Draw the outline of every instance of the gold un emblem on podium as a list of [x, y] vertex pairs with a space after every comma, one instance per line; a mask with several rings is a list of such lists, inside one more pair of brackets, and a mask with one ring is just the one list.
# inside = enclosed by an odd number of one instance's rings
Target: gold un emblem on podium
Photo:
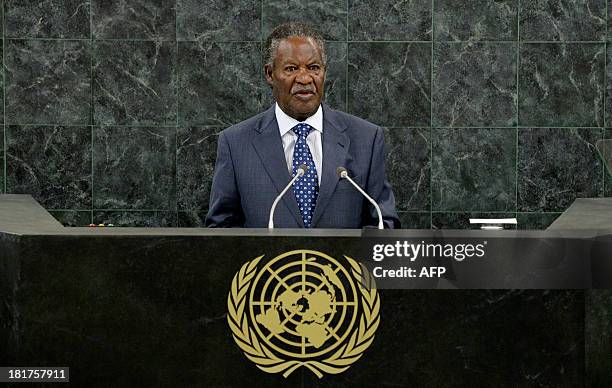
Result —
[[228, 321], [234, 340], [248, 359], [255, 363], [258, 368], [269, 373], [282, 373], [285, 378], [300, 367], [307, 368], [320, 378], [326, 374], [335, 374], [343, 372], [359, 359], [372, 342], [380, 320], [379, 314], [380, 306], [379, 296], [365, 267], [348, 257], [344, 256], [350, 267], [348, 270], [335, 259], [323, 253], [310, 250], [295, 250], [281, 254], [259, 268], [263, 255], [245, 263], [234, 277], [228, 297]]

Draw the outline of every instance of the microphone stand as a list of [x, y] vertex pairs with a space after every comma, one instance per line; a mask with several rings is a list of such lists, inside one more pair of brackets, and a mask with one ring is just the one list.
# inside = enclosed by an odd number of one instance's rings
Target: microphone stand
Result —
[[293, 178], [275, 199], [272, 205], [269, 218], [268, 229], [274, 229], [274, 225], [273, 218], [276, 207], [278, 203], [283, 196], [293, 184], [297, 179], [304, 175], [309, 166], [303, 164], [297, 168], [296, 174]]
[[347, 179], [366, 199], [373, 205], [377, 212], [378, 218], [378, 229], [384, 229], [382, 214], [379, 205], [358, 185], [348, 176], [347, 170], [343, 167], [338, 167], [336, 171], [338, 175], [342, 178]]

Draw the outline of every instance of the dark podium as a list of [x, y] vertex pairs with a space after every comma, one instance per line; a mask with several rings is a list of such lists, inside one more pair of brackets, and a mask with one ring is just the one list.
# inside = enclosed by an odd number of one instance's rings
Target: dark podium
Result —
[[[0, 195], [0, 366], [70, 366], [70, 383], [75, 386], [172, 386], [239, 387], [243, 386], [342, 387], [378, 386], [401, 387], [612, 387], [612, 293], [608, 290], [556, 289], [443, 290], [433, 289], [380, 289], [380, 324], [373, 343], [348, 371], [319, 379], [304, 367], [286, 378], [260, 371], [234, 343], [227, 321], [227, 297], [232, 279], [243, 263], [260, 255], [273, 256], [301, 247], [337, 255], [358, 255], [362, 230], [291, 230], [207, 229], [161, 228], [64, 228], [28, 195]], [[431, 231], [389, 231], [395, 236], [427, 236]]]

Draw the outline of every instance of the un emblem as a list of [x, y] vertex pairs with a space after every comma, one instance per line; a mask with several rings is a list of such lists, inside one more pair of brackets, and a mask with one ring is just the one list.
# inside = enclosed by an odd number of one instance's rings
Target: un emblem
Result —
[[334, 374], [343, 372], [359, 359], [372, 342], [380, 320], [379, 316], [380, 302], [375, 288], [369, 285], [367, 270], [351, 258], [344, 256], [351, 268], [346, 268], [333, 258], [323, 253], [310, 250], [296, 250], [279, 255], [258, 269], [262, 256], [244, 264], [233, 279], [228, 297], [228, 321], [234, 340], [248, 359], [255, 363], [258, 368], [269, 373], [282, 373], [285, 378], [300, 367], [306, 367], [321, 379], [325, 373]]

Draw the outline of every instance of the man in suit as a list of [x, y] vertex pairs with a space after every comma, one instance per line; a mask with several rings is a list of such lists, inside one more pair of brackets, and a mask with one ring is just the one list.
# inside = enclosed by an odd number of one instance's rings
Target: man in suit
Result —
[[275, 28], [266, 41], [264, 70], [267, 82], [271, 87], [276, 103], [268, 110], [222, 131], [219, 137], [216, 163], [212, 186], [209, 211], [205, 222], [208, 227], [267, 227], [272, 202], [289, 182], [301, 165], [308, 167], [304, 176], [299, 178], [277, 206], [274, 218], [275, 226], [285, 228], [359, 228], [378, 225], [376, 209], [345, 179], [340, 179], [336, 168], [345, 167], [348, 173], [380, 206], [386, 228], [399, 228], [399, 220], [395, 210], [394, 195], [385, 173], [384, 136], [380, 127], [351, 115], [333, 110], [321, 102], [326, 70], [325, 46], [322, 37], [308, 25], [301, 23], [286, 23]]

